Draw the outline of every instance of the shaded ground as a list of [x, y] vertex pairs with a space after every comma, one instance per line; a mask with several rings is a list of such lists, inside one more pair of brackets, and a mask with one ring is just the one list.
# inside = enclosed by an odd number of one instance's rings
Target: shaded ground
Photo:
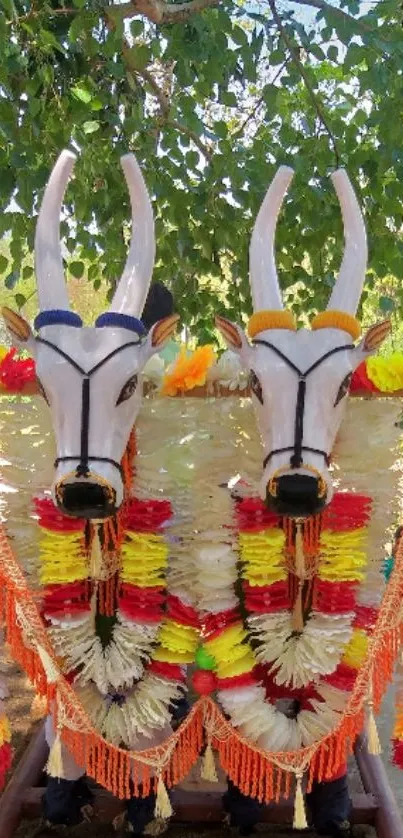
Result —
[[[88, 824], [68, 830], [52, 831], [40, 828], [37, 824], [30, 822], [23, 822], [15, 834], [15, 838], [58, 838], [62, 836], [66, 838], [101, 838], [120, 838], [131, 833], [113, 831], [112, 825]], [[165, 833], [166, 838], [232, 838], [239, 834], [235, 831], [225, 828], [213, 827], [196, 829], [191, 825], [182, 825], [169, 828]], [[258, 838], [295, 838], [299, 835], [309, 838], [315, 838], [315, 833], [307, 830], [301, 832], [285, 827], [261, 827], [258, 831]], [[375, 831], [370, 827], [355, 826], [353, 830], [353, 838], [376, 838]]]

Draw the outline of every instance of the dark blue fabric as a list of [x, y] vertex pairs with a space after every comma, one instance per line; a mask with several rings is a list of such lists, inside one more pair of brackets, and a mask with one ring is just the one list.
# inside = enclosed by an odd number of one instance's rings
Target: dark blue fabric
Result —
[[44, 310], [38, 314], [34, 321], [34, 326], [36, 331], [45, 326], [61, 324], [79, 328], [82, 327], [83, 323], [81, 317], [77, 314], [68, 310], [62, 310], [56, 309], [54, 310]]
[[141, 320], [135, 317], [121, 313], [115, 312], [106, 312], [98, 317], [95, 323], [95, 327], [102, 327], [113, 326], [127, 329], [136, 333], [140, 336], [146, 335], [146, 330]]
[[241, 793], [241, 791], [233, 784], [231, 780], [227, 779], [227, 791], [223, 796], [223, 806], [230, 819], [230, 826], [239, 828], [241, 835], [247, 835], [253, 832], [255, 827], [261, 819], [262, 805], [256, 800]]
[[92, 803], [93, 799], [93, 795], [87, 785], [85, 778], [81, 778], [75, 781], [49, 777], [47, 781], [47, 786], [42, 799], [44, 818], [52, 824], [59, 825], [73, 826], [79, 823], [83, 820], [81, 810], [84, 806]]
[[347, 774], [337, 779], [329, 782], [314, 783], [311, 792], [306, 797], [316, 831], [320, 835], [334, 836], [334, 838], [349, 834], [349, 822], [352, 806], [348, 789]]

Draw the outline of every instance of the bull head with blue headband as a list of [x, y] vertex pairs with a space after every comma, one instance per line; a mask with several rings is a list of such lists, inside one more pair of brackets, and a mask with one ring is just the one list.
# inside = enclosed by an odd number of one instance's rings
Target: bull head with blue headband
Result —
[[92, 519], [103, 519], [114, 514], [123, 502], [123, 478], [120, 465], [130, 432], [141, 406], [142, 394], [141, 373], [149, 357], [163, 346], [175, 329], [178, 316], [172, 315], [156, 323], [147, 334], [140, 318], [150, 285], [155, 255], [155, 239], [152, 207], [142, 175], [134, 156], [130, 153], [120, 159], [129, 192], [132, 214], [131, 240], [126, 263], [108, 312], [99, 316], [93, 327], [84, 327], [80, 317], [70, 309], [61, 254], [59, 223], [64, 194], [76, 157], [66, 149], [59, 156], [46, 187], [37, 222], [35, 241], [35, 265], [40, 311], [35, 320], [33, 333], [28, 323], [19, 315], [4, 307], [3, 315], [14, 342], [25, 347], [35, 357], [39, 385], [50, 408], [56, 440], [55, 476], [52, 491], [55, 502], [65, 514]]

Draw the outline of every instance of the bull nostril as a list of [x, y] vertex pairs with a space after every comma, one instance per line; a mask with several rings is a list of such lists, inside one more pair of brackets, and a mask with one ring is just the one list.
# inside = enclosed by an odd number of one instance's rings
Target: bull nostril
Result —
[[91, 519], [100, 519], [109, 517], [116, 512], [116, 494], [113, 488], [108, 485], [104, 485], [86, 480], [85, 481], [67, 482], [60, 482], [56, 488], [56, 498], [59, 508], [66, 514], [72, 517], [77, 517]]
[[326, 504], [326, 492], [323, 491], [322, 482], [318, 477], [298, 474], [285, 474], [278, 477], [275, 482], [276, 490], [275, 496], [268, 489], [266, 500], [268, 505], [280, 514], [296, 517], [305, 517], [319, 512]]

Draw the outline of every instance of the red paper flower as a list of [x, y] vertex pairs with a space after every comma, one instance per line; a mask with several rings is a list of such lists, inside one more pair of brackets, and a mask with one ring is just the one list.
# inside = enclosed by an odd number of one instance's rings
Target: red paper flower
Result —
[[357, 368], [354, 372], [352, 378], [350, 386], [350, 393], [361, 391], [376, 392], [380, 392], [376, 386], [368, 377], [366, 369], [366, 363], [364, 360]]
[[13, 393], [21, 392], [26, 384], [36, 381], [35, 363], [33, 359], [18, 359], [15, 357], [17, 350], [12, 348], [0, 362], [0, 382], [6, 392]]
[[195, 691], [201, 695], [207, 695], [214, 691], [217, 687], [217, 679], [215, 675], [212, 671], [208, 670], [196, 670], [192, 676], [192, 684]]

